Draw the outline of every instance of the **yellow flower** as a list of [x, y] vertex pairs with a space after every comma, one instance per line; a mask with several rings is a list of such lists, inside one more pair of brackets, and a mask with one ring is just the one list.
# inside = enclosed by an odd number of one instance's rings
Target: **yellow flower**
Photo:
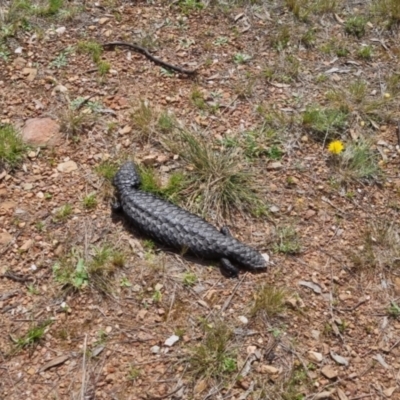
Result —
[[343, 143], [341, 141], [337, 140], [331, 142], [328, 147], [328, 151], [333, 154], [339, 154], [343, 151], [344, 147]]

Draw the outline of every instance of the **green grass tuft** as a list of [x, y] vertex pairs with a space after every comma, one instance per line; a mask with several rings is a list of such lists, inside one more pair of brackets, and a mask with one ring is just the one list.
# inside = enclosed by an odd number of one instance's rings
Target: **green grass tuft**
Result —
[[17, 131], [12, 125], [7, 124], [5, 125], [0, 125], [0, 164], [4, 164], [12, 168], [16, 167], [23, 159], [24, 156], [28, 149], [28, 148], [24, 143], [20, 135]]
[[265, 284], [257, 288], [254, 296], [255, 298], [254, 303], [251, 310], [251, 315], [254, 316], [261, 314], [266, 314], [269, 318], [276, 316], [284, 310], [285, 306], [284, 302], [286, 294], [287, 293], [283, 290], [275, 287], [275, 286]]
[[228, 374], [236, 371], [237, 367], [236, 354], [231, 348], [230, 343], [233, 336], [233, 332], [226, 324], [221, 321], [218, 321], [214, 324], [208, 324], [204, 323], [205, 336], [201, 344], [192, 349], [189, 359], [189, 368], [196, 378], [205, 377], [218, 377], [223, 374]]
[[213, 215], [217, 219], [231, 216], [234, 209], [244, 212], [263, 213], [264, 204], [257, 194], [254, 175], [249, 168], [239, 149], [228, 149], [224, 147], [217, 150], [213, 144], [186, 131], [178, 134], [173, 142], [167, 143], [171, 150], [180, 155], [186, 164], [188, 170], [185, 193], [189, 208], [204, 215]]

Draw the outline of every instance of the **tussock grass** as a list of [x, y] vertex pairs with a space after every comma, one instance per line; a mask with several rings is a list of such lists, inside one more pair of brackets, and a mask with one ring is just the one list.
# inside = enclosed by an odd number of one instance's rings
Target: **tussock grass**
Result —
[[385, 25], [390, 29], [396, 25], [400, 24], [400, 2], [397, 0], [374, 0], [372, 4], [371, 11], [387, 23]]
[[104, 294], [111, 292], [113, 284], [111, 278], [118, 268], [123, 267], [125, 260], [124, 255], [119, 251], [107, 244], [100, 247], [92, 247], [86, 259], [80, 250], [74, 249], [68, 254], [60, 259], [53, 267], [53, 275], [55, 280], [62, 285], [63, 289], [67, 291], [75, 291], [83, 290], [89, 287]]
[[373, 150], [371, 141], [361, 140], [355, 143], [351, 143], [347, 145], [343, 153], [339, 154], [339, 166], [342, 177], [345, 181], [358, 180], [374, 180], [378, 179], [383, 175], [378, 163], [378, 156], [377, 152]]
[[2, 164], [12, 168], [16, 167], [22, 160], [28, 149], [28, 147], [24, 143], [20, 135], [16, 129], [12, 125], [8, 124], [2, 125], [0, 123], [0, 167]]
[[98, 43], [94, 41], [79, 41], [77, 45], [77, 52], [91, 55], [93, 62], [97, 64], [100, 61], [103, 50], [102, 46]]
[[17, 350], [29, 347], [32, 347], [38, 344], [43, 338], [47, 330], [47, 327], [51, 325], [52, 321], [47, 319], [46, 321], [40, 322], [32, 325], [32, 327], [28, 329], [27, 333], [22, 336], [14, 341], [16, 345]]
[[212, 324], [203, 323], [204, 337], [201, 344], [192, 349], [188, 361], [189, 365], [189, 369], [196, 378], [204, 378], [209, 377], [218, 378], [222, 375], [234, 372], [237, 368], [236, 354], [233, 349], [231, 341], [233, 337], [233, 332], [227, 324], [221, 321], [218, 321]]
[[341, 135], [347, 125], [348, 113], [338, 108], [329, 108], [316, 105], [312, 105], [307, 107], [303, 114], [302, 121], [305, 128], [309, 130], [314, 138], [315, 139], [323, 142], [333, 140]]
[[293, 226], [289, 225], [285, 225], [283, 226], [278, 226], [275, 231], [274, 236], [274, 242], [273, 247], [274, 251], [280, 253], [290, 255], [300, 254], [301, 250], [301, 246], [300, 239], [296, 230]]
[[400, 225], [396, 222], [385, 220], [380, 221], [372, 221], [363, 235], [363, 239], [357, 249], [349, 252], [349, 257], [355, 270], [359, 272], [368, 271], [385, 268], [390, 268], [397, 271], [400, 267]]
[[277, 288], [271, 285], [265, 284], [257, 288], [254, 297], [254, 302], [251, 309], [251, 315], [254, 316], [262, 314], [266, 314], [270, 318], [275, 316], [281, 313], [285, 309], [285, 305], [284, 300], [285, 300], [286, 292], [282, 289]]
[[186, 196], [188, 207], [207, 216], [214, 212], [215, 219], [221, 219], [225, 217], [230, 217], [235, 209], [241, 212], [261, 213], [265, 212], [263, 202], [257, 194], [255, 183], [255, 176], [249, 168], [239, 149], [215, 148], [213, 144], [186, 131], [181, 131], [175, 135], [175, 142], [168, 142], [167, 146], [181, 157], [185, 163], [188, 170], [186, 188], [181, 192]]

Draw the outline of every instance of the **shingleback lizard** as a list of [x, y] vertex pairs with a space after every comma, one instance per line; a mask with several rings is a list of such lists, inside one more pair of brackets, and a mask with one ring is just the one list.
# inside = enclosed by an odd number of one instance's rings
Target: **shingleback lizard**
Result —
[[226, 274], [237, 277], [239, 270], [236, 265], [249, 270], [259, 270], [267, 267], [266, 261], [259, 252], [232, 237], [226, 228], [218, 229], [200, 217], [154, 195], [140, 190], [140, 177], [133, 163], [129, 162], [121, 166], [114, 178], [113, 183], [118, 193], [118, 202], [115, 207], [121, 209], [133, 226], [146, 235], [163, 244], [179, 250], [187, 250], [198, 258], [219, 260]]

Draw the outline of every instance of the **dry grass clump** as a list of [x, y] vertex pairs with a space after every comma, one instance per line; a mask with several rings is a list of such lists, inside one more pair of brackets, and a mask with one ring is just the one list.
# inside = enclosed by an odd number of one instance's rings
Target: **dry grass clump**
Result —
[[175, 135], [175, 142], [169, 142], [167, 146], [184, 160], [187, 171], [187, 186], [182, 192], [186, 197], [189, 208], [205, 215], [210, 215], [217, 219], [231, 217], [234, 209], [242, 212], [250, 212], [257, 215], [265, 213], [263, 202], [256, 191], [255, 176], [238, 148], [232, 149], [227, 149], [223, 147], [218, 148], [204, 138], [199, 137], [188, 131], [181, 131]]

